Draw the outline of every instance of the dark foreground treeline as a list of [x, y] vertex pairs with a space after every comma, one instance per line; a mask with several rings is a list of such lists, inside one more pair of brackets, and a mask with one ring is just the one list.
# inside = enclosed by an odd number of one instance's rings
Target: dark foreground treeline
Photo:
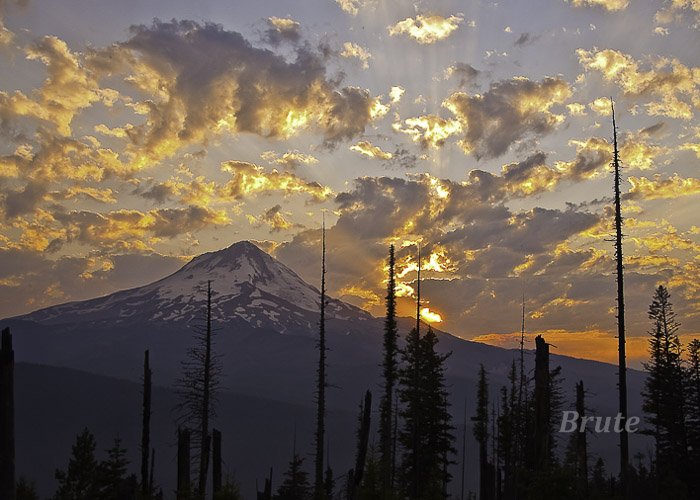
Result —
[[[618, 476], [609, 475], [602, 460], [590, 461], [587, 446], [593, 426], [589, 423], [586, 432], [559, 433], [563, 410], [576, 410], [576, 427], [588, 413], [584, 381], [565, 389], [560, 367], [550, 367], [548, 343], [540, 336], [536, 337], [535, 370], [526, 370], [522, 349], [511, 365], [507, 386], [490, 391], [488, 371], [482, 366], [478, 376], [476, 406], [470, 410], [472, 431], [478, 444], [478, 464], [468, 464], [470, 469], [478, 467], [479, 485], [478, 495], [464, 487], [467, 414], [462, 422], [452, 421], [444, 372], [448, 356], [437, 353], [438, 336], [419, 322], [399, 343], [395, 312], [393, 247], [390, 251], [384, 339], [383, 385], [378, 398], [377, 447], [369, 446], [374, 395], [367, 390], [358, 411], [356, 460], [351, 471], [335, 471], [325, 463], [319, 488], [295, 445], [281, 483], [273, 486], [271, 477], [265, 480], [258, 495], [259, 500], [362, 499], [574, 499], [669, 499], [700, 498], [700, 341], [694, 340], [684, 349], [678, 338], [679, 325], [665, 287], [656, 288], [649, 310], [650, 323], [648, 375], [644, 395], [645, 420], [640, 427], [655, 438], [655, 450], [647, 456], [636, 455], [628, 469], [628, 491], [623, 493]], [[136, 475], [118, 438], [103, 452], [87, 428], [77, 436], [64, 469], [57, 470], [55, 500], [147, 500], [174, 496], [179, 500], [215, 499], [222, 500], [242, 498], [234, 477], [222, 477], [221, 432], [209, 428], [216, 414], [216, 397], [221, 361], [216, 352], [211, 319], [211, 289], [209, 285], [206, 321], [196, 332], [196, 342], [183, 365], [183, 376], [176, 386], [180, 395], [177, 458], [178, 484], [158, 485], [153, 473], [156, 451], [150, 447], [151, 374], [148, 351], [144, 355], [141, 454], [140, 472]], [[14, 478], [13, 373], [14, 356], [9, 330], [3, 332], [0, 362], [0, 499], [14, 500], [39, 499], [30, 480]], [[615, 439], [615, 434], [601, 434], [600, 439]], [[573, 393], [572, 404], [566, 404], [568, 392]], [[323, 443], [329, 440], [322, 429]], [[460, 471], [453, 478], [449, 471]]]

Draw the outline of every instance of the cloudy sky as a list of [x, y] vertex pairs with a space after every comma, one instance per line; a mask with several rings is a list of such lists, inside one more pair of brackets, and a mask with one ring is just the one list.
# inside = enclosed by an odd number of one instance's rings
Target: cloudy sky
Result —
[[423, 247], [425, 318], [458, 335], [499, 345], [514, 346], [524, 293], [529, 334], [544, 333], [559, 353], [612, 361], [616, 356], [611, 207], [611, 128], [609, 95], [615, 100], [622, 157], [630, 356], [638, 363], [646, 350], [647, 306], [656, 284], [669, 286], [685, 340], [700, 333], [700, 126], [696, 117], [700, 114], [700, 4], [695, 0], [533, 0], [528, 2], [355, 0], [184, 1], [0, 0], [0, 316], [9, 316], [69, 300], [84, 299], [152, 281], [175, 270], [192, 255], [222, 248], [242, 239], [254, 240], [313, 283], [318, 283], [319, 228], [325, 211], [328, 228], [330, 284], [332, 294], [381, 315], [385, 257], [389, 243], [397, 245], [401, 313], [411, 314], [418, 242]]

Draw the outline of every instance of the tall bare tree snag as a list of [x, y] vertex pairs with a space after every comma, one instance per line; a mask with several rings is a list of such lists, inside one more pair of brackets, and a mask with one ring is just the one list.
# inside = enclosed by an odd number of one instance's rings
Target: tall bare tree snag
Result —
[[355, 463], [355, 467], [353, 470], [353, 482], [351, 485], [349, 500], [357, 500], [360, 488], [363, 479], [367, 454], [371, 421], [372, 393], [367, 389], [363, 402], [360, 406], [360, 411], [359, 426], [357, 436], [357, 447]]
[[317, 372], [317, 386], [316, 390], [317, 402], [317, 417], [315, 437], [315, 467], [314, 496], [315, 500], [323, 500], [325, 496], [324, 479], [324, 454], [325, 432], [325, 390], [327, 385], [326, 378], [326, 356], [325, 323], [326, 290], [325, 286], [326, 262], [325, 218], [324, 218], [322, 230], [322, 245], [321, 294], [318, 347], [319, 353], [319, 358]]
[[207, 281], [206, 320], [204, 325], [198, 325], [195, 329], [195, 344], [188, 352], [188, 357], [183, 363], [183, 375], [176, 383], [177, 393], [180, 400], [176, 410], [180, 412], [179, 423], [192, 431], [192, 448], [196, 453], [193, 457], [197, 469], [196, 498], [203, 500], [206, 495], [207, 474], [211, 452], [211, 446], [210, 423], [216, 414], [217, 395], [221, 374], [220, 357], [214, 354], [213, 349], [214, 344], [212, 322], [212, 298], [211, 281]]
[[147, 498], [151, 495], [149, 473], [150, 438], [151, 399], [151, 386], [152, 372], [150, 368], [149, 352], [147, 349], [144, 353], [143, 393], [142, 412], [142, 428], [141, 451], [141, 488], [143, 497]]
[[15, 419], [14, 404], [14, 353], [12, 345], [12, 338], [9, 328], [4, 328], [2, 332], [0, 348], [0, 497], [4, 500], [15, 500], [16, 496], [15, 469], [15, 432], [14, 423]]
[[615, 219], [615, 245], [617, 288], [617, 312], [618, 334], [618, 378], [619, 400], [619, 412], [621, 416], [621, 430], [619, 434], [620, 444], [620, 479], [623, 496], [627, 497], [628, 487], [628, 475], [629, 453], [628, 436], [626, 428], [627, 412], [626, 348], [625, 341], [624, 275], [622, 239], [623, 235], [622, 231], [623, 219], [621, 213], [621, 204], [620, 185], [621, 177], [614, 108], [614, 104], [611, 97], [612, 124], [613, 128], [613, 144], [614, 148], [612, 165], [614, 169]]
[[221, 441], [222, 436], [220, 431], [214, 428], [212, 432], [213, 440], [213, 448], [212, 456], [213, 460], [212, 467], [213, 477], [212, 484], [213, 494], [215, 499], [219, 495], [222, 489], [222, 464]]
[[[579, 485], [579, 491], [587, 496], [588, 490], [588, 472], [587, 449], [587, 440], [586, 431], [582, 432], [576, 432], [575, 438], [576, 470], [576, 474]], [[586, 411], [585, 404], [585, 393], [583, 381], [576, 384], [576, 409], [578, 417], [577, 420], [577, 429], [580, 429], [581, 421], [585, 415]]]
[[535, 339], [536, 347], [535, 370], [534, 405], [535, 417], [534, 439], [535, 447], [535, 471], [544, 471], [549, 467], [550, 457], [550, 424], [551, 420], [550, 409], [551, 394], [550, 385], [549, 356], [549, 346], [542, 336], [538, 335]]
[[190, 500], [191, 496], [191, 476], [190, 447], [190, 431], [187, 429], [180, 429], [179, 427], [178, 432], [177, 474], [177, 489], [176, 496], [177, 500]]

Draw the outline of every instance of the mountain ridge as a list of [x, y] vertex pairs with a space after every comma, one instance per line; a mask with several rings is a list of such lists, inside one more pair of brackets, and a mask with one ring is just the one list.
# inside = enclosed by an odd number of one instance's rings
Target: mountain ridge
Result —
[[[226, 324], [238, 318], [249, 323], [252, 328], [270, 328], [281, 333], [293, 332], [299, 333], [312, 328], [320, 302], [320, 293], [316, 287], [307, 283], [291, 269], [249, 241], [240, 241], [218, 251], [209, 252], [196, 256], [175, 272], [149, 284], [115, 292], [101, 297], [56, 305], [11, 318], [47, 324], [78, 322], [90, 322], [99, 326], [105, 322], [125, 325], [145, 322], [188, 323], [196, 320], [203, 310], [206, 298], [206, 282], [212, 280], [213, 302], [213, 321]], [[348, 319], [363, 321], [373, 318], [370, 314], [355, 306], [333, 298], [327, 298], [327, 315], [329, 319]]]

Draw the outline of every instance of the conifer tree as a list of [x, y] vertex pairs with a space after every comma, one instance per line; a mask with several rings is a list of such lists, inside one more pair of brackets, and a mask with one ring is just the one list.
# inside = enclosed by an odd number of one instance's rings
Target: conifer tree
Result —
[[515, 360], [513, 360], [508, 377], [511, 388], [501, 387], [501, 413], [498, 419], [498, 433], [499, 453], [503, 466], [503, 498], [508, 499], [514, 498], [515, 492], [515, 486], [516, 450], [517, 445], [516, 441], [518, 402], [518, 394], [516, 369]]
[[129, 461], [126, 457], [127, 450], [122, 447], [121, 441], [118, 437], [114, 442], [113, 446], [107, 451], [107, 459], [101, 462], [99, 466], [99, 500], [123, 500], [129, 498], [134, 498], [137, 491], [137, 482], [135, 476], [128, 476], [128, 469]]
[[476, 410], [476, 414], [472, 417], [473, 427], [473, 434], [479, 446], [479, 500], [493, 500], [493, 484], [490, 464], [488, 458], [489, 424], [489, 391], [488, 387], [487, 372], [481, 363], [477, 385]]
[[288, 470], [285, 473], [283, 483], [281, 484], [275, 497], [276, 500], [309, 500], [311, 493], [311, 489], [308, 480], [308, 475], [303, 469], [303, 464], [304, 460], [295, 452], [289, 464]]
[[12, 336], [8, 327], [2, 330], [0, 346], [0, 498], [14, 500], [16, 492], [15, 475], [15, 420], [14, 397], [14, 353], [12, 343]]
[[407, 334], [405, 346], [401, 353], [402, 359], [402, 365], [399, 371], [399, 399], [401, 403], [400, 415], [402, 419], [402, 427], [398, 433], [398, 440], [403, 450], [402, 465], [402, 484], [407, 497], [413, 499], [418, 498], [420, 474], [419, 459], [421, 452], [420, 442], [418, 438], [419, 430], [422, 425], [423, 410], [420, 399], [420, 380], [419, 376], [421, 349], [419, 332], [414, 328]]
[[95, 456], [96, 442], [94, 437], [86, 427], [76, 438], [76, 442], [72, 447], [72, 453], [66, 471], [56, 470], [55, 476], [59, 484], [58, 489], [54, 497], [55, 500], [93, 500], [99, 497], [99, 476], [100, 468]]
[[141, 491], [143, 498], [148, 498], [151, 494], [149, 460], [151, 452], [150, 443], [151, 394], [152, 373], [150, 366], [149, 352], [147, 349], [144, 353], [143, 381], [142, 422], [141, 455]]
[[386, 302], [386, 313], [384, 326], [383, 353], [382, 369], [383, 373], [383, 394], [380, 403], [379, 440], [380, 465], [382, 496], [385, 500], [391, 497], [393, 486], [392, 482], [394, 457], [392, 440], [394, 433], [393, 424], [395, 408], [393, 407], [394, 395], [394, 389], [397, 382], [398, 372], [398, 358], [396, 310], [395, 286], [395, 265], [394, 246], [390, 245], [389, 252], [387, 289]]
[[[689, 470], [694, 471], [700, 470], [700, 340], [694, 339], [688, 345], [688, 366], [686, 372], [688, 402], [687, 417], [688, 442], [689, 454]], [[691, 474], [691, 491], [696, 491], [700, 495], [700, 477], [696, 474]]]
[[444, 497], [446, 493], [446, 488], [452, 477], [449, 471], [449, 467], [452, 463], [451, 458], [456, 451], [452, 444], [454, 439], [449, 402], [449, 394], [446, 387], [445, 376], [445, 363], [450, 354], [443, 355], [437, 352], [438, 337], [429, 325], [426, 335], [421, 338], [422, 354], [421, 370], [422, 378], [422, 388], [421, 393], [425, 415], [425, 428], [421, 436], [426, 442], [424, 456], [422, 462], [426, 463], [421, 469], [425, 478], [423, 489], [425, 495], [429, 498], [437, 498]]
[[36, 490], [35, 482], [26, 480], [24, 477], [20, 477], [17, 483], [16, 492], [16, 496], [17, 500], [39, 500], [39, 496]]
[[652, 322], [651, 337], [649, 342], [650, 362], [645, 365], [648, 374], [643, 395], [644, 399], [643, 409], [647, 415], [647, 422], [651, 425], [656, 444], [656, 469], [660, 483], [660, 488], [671, 494], [681, 495], [685, 488], [682, 484], [688, 481], [688, 464], [686, 424], [686, 407], [684, 375], [682, 365], [682, 349], [677, 332], [680, 326], [673, 311], [669, 291], [661, 285], [656, 289], [649, 311], [649, 318]]

